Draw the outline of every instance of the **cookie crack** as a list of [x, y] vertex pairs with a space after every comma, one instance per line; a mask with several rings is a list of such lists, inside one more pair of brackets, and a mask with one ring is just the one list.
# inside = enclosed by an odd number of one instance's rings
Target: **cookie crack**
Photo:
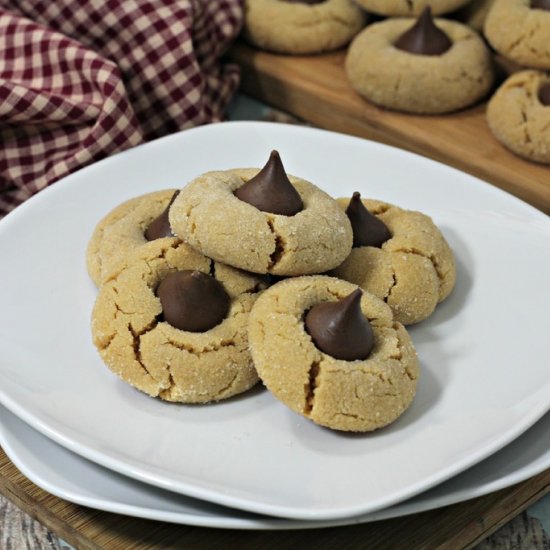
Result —
[[229, 338], [220, 340], [219, 344], [211, 345], [207, 345], [201, 348], [197, 348], [191, 345], [181, 342], [176, 341], [172, 339], [168, 339], [166, 343], [182, 351], [185, 351], [199, 358], [202, 354], [207, 353], [215, 352], [225, 348], [236, 347], [237, 345], [234, 338]]
[[445, 274], [442, 270], [437, 258], [434, 254], [426, 254], [419, 250], [412, 247], [408, 248], [404, 247], [395, 250], [392, 252], [399, 252], [403, 253], [416, 255], [424, 258], [429, 260], [434, 268], [440, 282], [443, 282], [445, 278]]
[[238, 373], [235, 373], [235, 374], [228, 384], [219, 390], [215, 395], [214, 400], [218, 398], [223, 398], [224, 394], [231, 390], [235, 383], [238, 377]]
[[318, 386], [317, 380], [320, 369], [320, 361], [316, 360], [311, 363], [308, 373], [308, 381], [305, 387], [305, 397], [304, 414], [309, 415], [313, 409], [314, 403], [314, 397], [315, 391]]
[[281, 259], [285, 251], [285, 242], [283, 238], [277, 233], [274, 227], [274, 223], [272, 219], [268, 219], [267, 221], [269, 229], [274, 237], [275, 241], [275, 249], [271, 255], [269, 256], [268, 269], [273, 269]]
[[387, 292], [383, 298], [383, 301], [387, 304], [391, 297], [392, 293], [395, 288], [397, 284], [397, 278], [395, 270], [392, 266], [392, 275], [391, 273], [392, 278], [392, 282], [390, 286], [389, 287]]
[[138, 331], [133, 328], [130, 322], [126, 324], [129, 331], [132, 336], [133, 342], [132, 342], [135, 359], [140, 366], [141, 366], [145, 373], [155, 380], [157, 379], [150, 373], [142, 358], [141, 349], [141, 337], [148, 332], [154, 329], [158, 323], [156, 319], [148, 325], [142, 329]]

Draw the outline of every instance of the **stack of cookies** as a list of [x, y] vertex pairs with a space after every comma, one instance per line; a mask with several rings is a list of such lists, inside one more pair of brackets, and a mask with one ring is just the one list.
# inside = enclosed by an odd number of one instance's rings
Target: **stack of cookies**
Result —
[[418, 358], [404, 325], [422, 321], [450, 294], [455, 282], [454, 257], [444, 238], [429, 217], [375, 200], [362, 200], [358, 192], [351, 197], [335, 200], [311, 182], [287, 174], [276, 150], [263, 168], [207, 172], [180, 189], [155, 192], [128, 201], [107, 214], [97, 225], [88, 247], [88, 271], [99, 289], [92, 316], [93, 340], [105, 364], [126, 382], [151, 396], [182, 403], [209, 403], [245, 392], [259, 380], [286, 406], [323, 426], [345, 431], [370, 431], [393, 422], [412, 403], [419, 373]]
[[550, 0], [354, 0], [246, 0], [244, 37], [255, 46], [279, 53], [294, 54], [316, 54], [340, 48], [351, 42], [346, 55], [345, 68], [350, 85], [363, 98], [381, 107], [408, 113], [428, 115], [449, 113], [474, 105], [492, 93], [499, 72], [512, 73], [491, 98], [487, 110], [487, 122], [494, 136], [508, 149], [528, 160], [550, 164], [550, 78], [550, 51], [547, 46], [550, 29]]

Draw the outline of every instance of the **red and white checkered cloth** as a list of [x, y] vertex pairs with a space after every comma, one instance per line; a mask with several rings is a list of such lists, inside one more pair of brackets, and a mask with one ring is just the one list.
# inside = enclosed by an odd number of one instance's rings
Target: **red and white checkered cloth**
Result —
[[103, 157], [153, 138], [186, 128], [222, 119], [224, 108], [238, 84], [238, 69], [234, 66], [221, 64], [220, 58], [238, 32], [242, 21], [242, 0], [0, 0], [0, 217], [38, 191], [67, 174]]

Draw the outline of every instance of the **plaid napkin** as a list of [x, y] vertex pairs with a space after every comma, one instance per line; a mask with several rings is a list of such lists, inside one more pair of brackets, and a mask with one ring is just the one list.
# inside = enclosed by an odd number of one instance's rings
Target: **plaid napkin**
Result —
[[35, 193], [62, 177], [92, 162], [145, 141], [189, 127], [220, 120], [225, 106], [238, 84], [237, 67], [220, 64], [220, 58], [239, 30], [242, 20], [242, 0], [0, 0], [0, 217]]

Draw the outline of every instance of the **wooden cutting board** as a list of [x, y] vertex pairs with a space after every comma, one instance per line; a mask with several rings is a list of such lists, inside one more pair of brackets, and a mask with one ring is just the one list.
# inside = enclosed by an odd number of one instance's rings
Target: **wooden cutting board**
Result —
[[0, 493], [77, 549], [82, 550], [135, 550], [189, 548], [259, 549], [314, 548], [318, 550], [340, 548], [409, 548], [422, 549], [447, 548], [451, 550], [472, 547], [550, 491], [550, 469], [518, 485], [466, 502], [427, 512], [390, 520], [344, 527], [293, 531], [244, 531], [200, 528], [139, 519], [94, 510], [69, 503], [47, 493], [25, 478], [8, 459], [0, 448]]
[[344, 70], [345, 51], [315, 56], [287, 56], [264, 53], [239, 42], [230, 52], [230, 58], [242, 67], [241, 88], [243, 92], [305, 120], [319, 127], [367, 138], [400, 147], [433, 158], [479, 177], [513, 194], [545, 212], [550, 214], [550, 167], [526, 161], [509, 152], [494, 139], [485, 121], [485, 104], [445, 116], [417, 116], [383, 110], [364, 100], [350, 88]]

